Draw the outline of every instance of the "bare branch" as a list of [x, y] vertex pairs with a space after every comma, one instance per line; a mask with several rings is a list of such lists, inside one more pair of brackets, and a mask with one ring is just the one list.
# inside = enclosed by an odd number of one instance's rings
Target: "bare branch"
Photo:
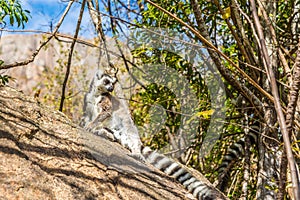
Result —
[[247, 53], [251, 61], [250, 63], [254, 63], [257, 64], [258, 62], [257, 57], [256, 59], [255, 54], [253, 48], [250, 43], [249, 39], [246, 35], [246, 32], [244, 28], [243, 24], [246, 24], [242, 21], [242, 17], [243, 15], [246, 19], [248, 16], [243, 11], [237, 1], [238, 0], [233, 0], [232, 3], [231, 9], [232, 11], [232, 15], [236, 22], [235, 21], [235, 26], [240, 30], [239, 34], [241, 35], [241, 39], [243, 44], [245, 47]]
[[[247, 63], [251, 63], [252, 65], [256, 64], [250, 61], [250, 57], [248, 57], [252, 54], [248, 54], [246, 51], [245, 46], [242, 42], [236, 31], [232, 25], [229, 20], [229, 18], [225, 19], [224, 19], [233, 36], [236, 41], [238, 46], [241, 51], [241, 52], [246, 59]], [[224, 15], [224, 10], [222, 9], [218, 0], [214, 0], [214, 4], [217, 6], [219, 11], [220, 11], [221, 15]]]
[[[114, 68], [113, 64], [111, 62], [110, 55], [109, 55], [107, 46], [106, 39], [102, 26], [102, 19], [100, 13], [94, 6], [92, 2], [92, 0], [88, 0], [87, 2], [90, 15], [96, 30], [100, 39], [103, 43], [104, 49], [107, 59], [109, 66], [109, 67]], [[96, 6], [100, 6], [98, 4], [98, 0], [96, 0]], [[112, 19], [111, 17], [110, 19]]]
[[83, 0], [77, 24], [76, 29], [74, 34], [74, 38], [71, 44], [69, 53], [68, 58], [67, 67], [65, 76], [62, 89], [61, 101], [60, 102], [59, 111], [61, 111], [63, 110], [63, 106], [65, 98], [65, 92], [67, 85], [68, 79], [70, 72], [72, 57], [74, 49], [80, 28], [80, 26], [82, 19], [83, 14], [86, 1], [87, 0]]
[[245, 123], [246, 121], [245, 128], [246, 126], [245, 133], [245, 153], [244, 155], [245, 159], [244, 172], [244, 176], [243, 174], [244, 179], [242, 183], [242, 194], [240, 199], [242, 200], [246, 200], [248, 195], [248, 185], [250, 178], [250, 147], [251, 145], [249, 133], [249, 121], [247, 113], [244, 111], [244, 107], [242, 108], [245, 116]]
[[274, 45], [277, 49], [280, 60], [282, 63], [284, 67], [286, 74], [288, 78], [289, 86], [292, 82], [291, 75], [291, 71], [289, 67], [286, 59], [281, 49], [278, 44], [277, 39], [276, 33], [274, 28], [272, 24], [269, 19], [269, 17], [264, 7], [260, 1], [258, 1], [259, 7], [263, 15], [264, 19], [266, 22], [270, 31], [270, 32]]
[[[136, 82], [142, 87], [145, 89], [145, 86], [134, 76], [130, 70], [128, 63], [130, 63], [135, 66], [137, 66], [134, 63], [130, 62], [126, 59], [125, 55], [117, 38], [117, 37], [114, 37], [115, 42], [122, 59], [126, 69], [129, 74], [133, 79]], [[111, 28], [114, 35], [115, 36], [116, 36], [116, 21], [114, 20], [110, 20]], [[112, 13], [110, 1], [108, 1], [108, 11], [111, 16], [112, 16]]]
[[1, 64], [0, 69], [7, 69], [26, 65], [34, 61], [35, 58], [43, 47], [54, 37], [61, 25], [70, 9], [72, 4], [73, 4], [73, 1], [69, 1], [68, 5], [58, 23], [55, 28], [55, 29], [51, 35], [41, 44], [31, 56], [30, 58], [24, 61], [12, 63], [12, 64], [2, 65]]
[[[88, 8], [90, 15], [92, 19], [93, 25], [94, 23], [95, 28], [98, 32], [100, 39], [101, 40], [105, 40], [105, 38], [102, 27], [102, 22], [101, 15], [97, 12], [98, 10], [97, 11], [94, 5], [93, 6], [92, 0], [88, 0], [87, 3], [88, 4]], [[96, 7], [99, 7], [98, 0], [96, 0]]]

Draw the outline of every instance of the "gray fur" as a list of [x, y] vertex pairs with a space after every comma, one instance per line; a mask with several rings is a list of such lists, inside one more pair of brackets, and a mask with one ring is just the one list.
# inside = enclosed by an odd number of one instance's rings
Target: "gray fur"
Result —
[[[218, 189], [222, 190], [220, 191], [225, 191], [229, 183], [231, 170], [236, 162], [244, 155], [245, 141], [245, 137], [242, 137], [241, 139], [236, 142], [228, 148], [226, 153], [223, 158], [222, 162], [218, 170], [219, 175], [218, 180], [216, 183]], [[259, 126], [259, 122], [255, 122], [255, 123], [251, 125], [249, 131], [248, 135], [251, 143], [251, 145], [257, 143], [257, 136], [259, 132], [260, 128]]]
[[89, 90], [85, 96], [84, 101], [84, 107], [83, 105], [84, 113], [80, 125], [82, 127], [89, 131], [101, 136], [107, 137], [112, 140], [116, 140], [131, 151], [134, 156], [141, 157], [141, 141], [139, 136], [138, 131], [131, 118], [129, 117], [130, 115], [125, 99], [117, 98], [111, 94], [115, 87], [116, 82], [116, 78], [104, 73], [100, 69], [95, 75], [91, 82]]
[[102, 114], [102, 108], [98, 106], [103, 100], [105, 98], [111, 98], [110, 92], [112, 92], [114, 88], [114, 85], [116, 81], [116, 79], [107, 75], [105, 75], [101, 70], [97, 71], [94, 77], [91, 82], [89, 89], [84, 98], [84, 104], [83, 109], [84, 113], [82, 119], [80, 123], [80, 127], [87, 128], [88, 124], [96, 119], [99, 114]]

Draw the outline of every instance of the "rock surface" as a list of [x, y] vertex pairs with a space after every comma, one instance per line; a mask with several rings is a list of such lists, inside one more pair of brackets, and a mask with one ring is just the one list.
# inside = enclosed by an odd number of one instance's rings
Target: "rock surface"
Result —
[[27, 96], [9, 87], [0, 86], [0, 199], [102, 199], [112, 200], [117, 199], [175, 199], [194, 199], [180, 184], [151, 167], [129, 156], [129, 152], [118, 144], [104, 140], [99, 137], [86, 133], [75, 125], [61, 113], [43, 105], [33, 98]]

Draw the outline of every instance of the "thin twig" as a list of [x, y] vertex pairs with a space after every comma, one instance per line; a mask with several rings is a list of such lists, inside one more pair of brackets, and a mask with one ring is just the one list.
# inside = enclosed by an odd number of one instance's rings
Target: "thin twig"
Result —
[[[35, 33], [49, 35], [53, 35], [53, 32], [50, 32], [38, 30], [14, 30], [4, 29], [0, 28], [0, 31], [9, 32], [16, 32]], [[97, 45], [92, 43], [87, 40], [78, 38], [77, 37], [76, 42], [79, 43], [92, 47], [100, 47]], [[61, 38], [65, 38], [73, 40], [74, 39], [73, 36], [67, 35], [68, 34], [59, 33], [55, 33], [54, 37], [57, 39]], [[71, 44], [71, 41], [62, 41], [65, 42], [70, 42]]]
[[[125, 67], [130, 76], [132, 77], [134, 81], [135, 81], [141, 86], [145, 89], [147, 88], [134, 76], [130, 70], [128, 63], [128, 61], [125, 56], [125, 55], [122, 50], [121, 47], [121, 46], [116, 36], [117, 36], [116, 29], [116, 21], [115, 21], [111, 19], [110, 21], [111, 29], [113, 33], [114, 37], [113, 37], [114, 39], [119, 52], [120, 52], [121, 56], [121, 58], [122, 58], [125, 65]], [[112, 13], [110, 1], [108, 1], [109, 3], [108, 2], [108, 7], [109, 15], [112, 15]]]
[[[242, 54], [246, 59], [248, 63], [251, 63], [250, 58], [247, 52], [246, 51], [245, 47], [241, 40], [238, 36], [237, 32], [230, 22], [229, 17], [228, 19], [224, 19], [228, 27], [231, 32], [231, 33], [236, 41], [239, 49], [240, 49]], [[224, 15], [224, 10], [222, 9], [220, 4], [218, 0], [215, 0], [213, 1], [214, 3], [217, 7], [221, 14], [222, 15]], [[254, 64], [253, 62], [252, 64]]]
[[68, 58], [67, 67], [65, 76], [64, 81], [62, 87], [62, 92], [60, 104], [59, 109], [59, 111], [61, 111], [63, 110], [63, 106], [65, 98], [65, 92], [67, 85], [68, 80], [70, 72], [72, 57], [74, 49], [80, 28], [80, 26], [82, 19], [83, 14], [85, 6], [86, 0], [83, 0], [82, 3], [80, 12], [79, 17], [77, 23], [76, 29], [74, 34], [74, 38], [71, 44], [69, 53]]
[[34, 61], [35, 58], [43, 47], [54, 37], [61, 25], [70, 9], [72, 4], [73, 4], [73, 1], [69, 1], [68, 5], [58, 23], [55, 28], [55, 29], [51, 35], [46, 39], [46, 41], [41, 44], [31, 56], [30, 58], [24, 61], [18, 62], [17, 62], [10, 64], [5, 65], [5, 64], [0, 66], [0, 69], [7, 69], [26, 65]]
[[[98, 33], [98, 37], [99, 35], [100, 40], [102, 40], [105, 53], [107, 61], [108, 61], [108, 68], [110, 68], [114, 69], [114, 67], [111, 61], [110, 55], [108, 52], [107, 43], [106, 39], [102, 26], [102, 19], [100, 14], [98, 10], [96, 10], [91, 0], [89, 0], [87, 1], [89, 12], [96, 30]], [[98, 4], [98, 0], [96, 2], [96, 7]], [[111, 18], [110, 18], [111, 20], [113, 19]]]

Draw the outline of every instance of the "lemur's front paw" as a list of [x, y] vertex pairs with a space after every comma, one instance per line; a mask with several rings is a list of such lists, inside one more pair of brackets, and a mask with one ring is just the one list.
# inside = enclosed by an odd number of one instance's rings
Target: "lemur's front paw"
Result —
[[102, 128], [99, 130], [97, 130], [93, 132], [94, 134], [102, 137], [111, 141], [116, 141], [116, 139], [113, 134], [111, 130], [107, 128]]

